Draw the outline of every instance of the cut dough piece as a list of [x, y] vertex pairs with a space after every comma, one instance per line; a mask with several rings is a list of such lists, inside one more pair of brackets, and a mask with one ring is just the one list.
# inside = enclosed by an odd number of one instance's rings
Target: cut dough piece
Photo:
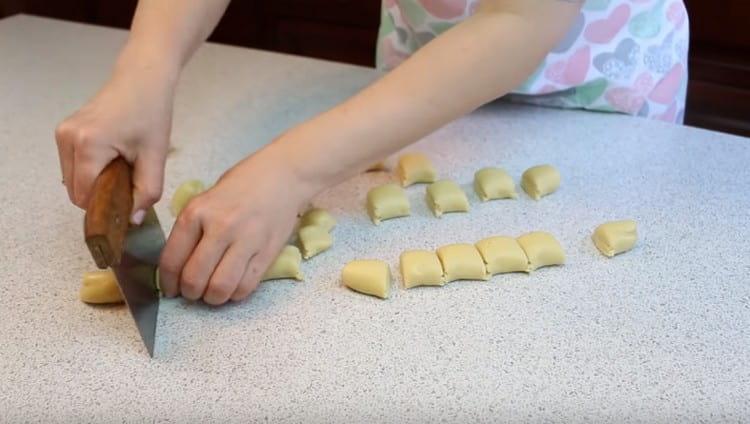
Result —
[[170, 206], [170, 210], [173, 216], [177, 217], [185, 206], [187, 205], [192, 198], [205, 191], [205, 187], [202, 181], [198, 180], [188, 180], [180, 185], [175, 192], [172, 198]]
[[484, 262], [479, 252], [475, 246], [471, 244], [452, 244], [438, 248], [437, 253], [443, 268], [444, 281], [449, 282], [457, 280], [485, 280], [489, 279]]
[[417, 183], [431, 183], [435, 181], [437, 173], [428, 157], [420, 153], [408, 153], [403, 155], [399, 158], [396, 171], [402, 186], [405, 187]]
[[264, 281], [278, 279], [293, 279], [301, 281], [303, 277], [300, 271], [300, 266], [302, 258], [300, 251], [296, 246], [286, 245], [275, 260], [262, 276], [261, 281]]
[[455, 182], [448, 180], [442, 180], [434, 183], [427, 187], [426, 192], [426, 201], [436, 217], [440, 217], [443, 213], [456, 212], [466, 212], [470, 209], [467, 197], [463, 190]]
[[633, 248], [637, 240], [637, 229], [636, 222], [632, 220], [615, 221], [607, 222], [598, 226], [595, 230], [592, 236], [593, 241], [597, 248], [606, 256], [611, 257], [629, 250]]
[[328, 211], [320, 208], [312, 208], [303, 214], [300, 220], [300, 227], [312, 226], [313, 225], [321, 227], [329, 232], [336, 226], [336, 221]]
[[481, 255], [486, 265], [487, 272], [491, 275], [513, 272], [526, 272], [528, 268], [528, 260], [526, 254], [516, 239], [511, 237], [497, 236], [484, 239], [475, 244], [477, 249]]
[[559, 173], [555, 168], [550, 165], [539, 165], [528, 169], [523, 173], [521, 183], [522, 188], [527, 192], [529, 196], [538, 201], [542, 197], [554, 192], [559, 188], [561, 178]]
[[516, 198], [517, 196], [513, 179], [504, 170], [497, 168], [483, 168], [475, 173], [474, 184], [474, 188], [479, 198], [483, 201], [508, 198]]
[[550, 233], [538, 231], [519, 236], [517, 240], [519, 244], [525, 253], [528, 259], [527, 273], [542, 267], [556, 265], [561, 265], [565, 263], [565, 253], [558, 241]]
[[389, 183], [372, 189], [368, 192], [367, 199], [367, 207], [368, 213], [372, 220], [377, 226], [381, 221], [393, 218], [407, 216], [411, 213], [409, 201], [403, 188], [394, 183]]
[[313, 225], [300, 228], [298, 232], [298, 240], [304, 259], [309, 259], [318, 254], [330, 248], [333, 243], [331, 235], [325, 228]]
[[84, 273], [81, 287], [79, 293], [80, 300], [86, 303], [93, 304], [107, 304], [122, 303], [124, 300], [118, 285], [116, 277], [112, 269], [89, 272]]
[[345, 286], [355, 291], [385, 299], [389, 297], [391, 273], [387, 263], [379, 260], [354, 260], [345, 265], [342, 271], [342, 281]]
[[442, 265], [435, 251], [419, 250], [404, 251], [400, 256], [400, 265], [404, 286], [406, 289], [418, 286], [444, 286]]

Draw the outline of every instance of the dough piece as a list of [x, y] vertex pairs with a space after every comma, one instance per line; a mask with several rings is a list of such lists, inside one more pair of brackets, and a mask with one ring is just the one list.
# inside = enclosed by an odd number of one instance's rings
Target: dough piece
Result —
[[368, 192], [367, 199], [367, 207], [368, 213], [374, 224], [378, 225], [381, 221], [393, 218], [407, 216], [411, 213], [409, 201], [403, 188], [394, 183], [388, 183], [372, 189]]
[[474, 188], [479, 198], [483, 201], [508, 198], [516, 198], [517, 196], [513, 179], [503, 170], [498, 168], [483, 168], [475, 173], [474, 182]]
[[313, 225], [300, 228], [298, 232], [298, 240], [304, 259], [309, 259], [318, 254], [330, 248], [333, 243], [330, 233], [323, 227]]
[[525, 253], [528, 259], [527, 273], [542, 267], [556, 265], [561, 265], [565, 263], [565, 253], [558, 241], [550, 233], [538, 231], [519, 236], [517, 240], [519, 244]]
[[441, 217], [443, 213], [456, 212], [466, 212], [470, 209], [467, 197], [463, 190], [455, 182], [448, 180], [442, 180], [434, 183], [427, 187], [426, 192], [426, 198], [428, 205], [434, 213], [436, 217]]
[[511, 237], [497, 236], [484, 239], [475, 244], [477, 249], [481, 255], [486, 265], [487, 272], [491, 275], [513, 272], [526, 272], [528, 268], [528, 260], [526, 254], [519, 244], [517, 240]]
[[330, 213], [323, 209], [319, 208], [312, 208], [303, 214], [300, 220], [300, 227], [304, 227], [313, 225], [321, 227], [329, 232], [336, 226], [336, 221]]
[[115, 274], [111, 269], [98, 271], [88, 272], [84, 273], [81, 287], [79, 293], [80, 300], [86, 303], [93, 304], [113, 304], [125, 302], [119, 288]]
[[353, 290], [358, 292], [375, 296], [384, 299], [389, 297], [391, 273], [387, 263], [379, 260], [354, 260], [345, 265], [342, 271], [342, 280], [344, 285]]
[[418, 183], [431, 183], [435, 181], [437, 173], [428, 157], [420, 153], [406, 153], [399, 158], [396, 172], [403, 187]]
[[479, 252], [475, 246], [471, 244], [452, 244], [438, 248], [437, 253], [443, 268], [444, 281], [449, 282], [457, 280], [488, 280], [489, 278], [484, 262]]
[[264, 281], [278, 279], [293, 279], [301, 281], [303, 277], [300, 271], [300, 266], [302, 258], [300, 251], [296, 246], [290, 245], [286, 245], [275, 260], [262, 276], [261, 281]]
[[538, 200], [542, 197], [554, 192], [559, 188], [561, 178], [559, 173], [555, 168], [550, 165], [539, 165], [528, 169], [522, 174], [521, 186], [534, 200]]
[[632, 220], [620, 220], [607, 222], [598, 226], [595, 230], [592, 236], [593, 241], [596, 246], [605, 256], [612, 257], [616, 255], [627, 251], [633, 248], [637, 240], [637, 229], [636, 222]]
[[432, 251], [422, 250], [411, 250], [403, 252], [400, 256], [400, 265], [404, 286], [406, 289], [418, 286], [444, 286], [442, 265], [436, 253]]
[[196, 180], [188, 180], [180, 185], [175, 192], [172, 198], [170, 206], [170, 210], [174, 218], [177, 217], [185, 206], [187, 205], [192, 198], [205, 191], [205, 187], [202, 181]]

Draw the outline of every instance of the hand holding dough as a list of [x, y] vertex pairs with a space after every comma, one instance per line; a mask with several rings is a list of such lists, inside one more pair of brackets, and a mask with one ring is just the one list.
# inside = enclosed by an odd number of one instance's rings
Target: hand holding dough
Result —
[[389, 297], [390, 285], [390, 270], [387, 263], [377, 260], [355, 260], [346, 264], [342, 271], [342, 280], [344, 285], [349, 288], [358, 292], [375, 296], [384, 299]]
[[637, 229], [636, 222], [632, 220], [623, 220], [619, 221], [613, 221], [602, 224], [597, 227], [592, 236], [593, 241], [596, 246], [605, 256], [612, 257], [616, 255], [627, 251], [633, 248], [637, 240]]
[[374, 224], [378, 225], [381, 221], [393, 218], [407, 216], [411, 213], [409, 201], [403, 188], [394, 183], [388, 183], [372, 189], [367, 193], [367, 207], [368, 213]]
[[87, 272], [84, 274], [79, 294], [81, 301], [91, 304], [105, 304], [122, 303], [124, 300], [118, 285], [116, 277], [113, 271], [109, 269], [99, 271]]
[[487, 272], [492, 275], [503, 273], [516, 272], [526, 272], [528, 269], [528, 260], [525, 253], [516, 239], [509, 237], [498, 236], [484, 239], [476, 243], [477, 249], [481, 255], [486, 265]]
[[542, 267], [556, 265], [561, 265], [565, 263], [565, 253], [558, 241], [549, 233], [540, 231], [536, 231], [521, 236], [516, 239], [528, 258], [528, 265], [527, 272], [531, 272]]
[[314, 225], [300, 228], [298, 232], [298, 237], [303, 257], [307, 260], [320, 253], [328, 249], [332, 246], [333, 242], [331, 235], [325, 228]]
[[443, 213], [456, 212], [467, 212], [469, 209], [469, 204], [465, 193], [455, 182], [448, 180], [441, 180], [429, 185], [426, 190], [426, 198], [428, 205], [436, 217], [441, 217]]
[[400, 256], [400, 265], [403, 282], [406, 289], [418, 286], [444, 286], [442, 265], [436, 253], [432, 251], [422, 250], [411, 250], [403, 252]]
[[474, 183], [474, 187], [477, 194], [482, 201], [509, 198], [516, 198], [517, 196], [513, 179], [503, 170], [498, 168], [483, 168], [475, 173]]
[[475, 246], [471, 244], [452, 244], [438, 248], [437, 253], [443, 268], [444, 278], [445, 282], [449, 282], [457, 280], [488, 280], [489, 278], [484, 262], [479, 252]]
[[399, 158], [396, 172], [403, 187], [418, 183], [431, 183], [435, 181], [437, 174], [430, 160], [424, 154], [418, 153], [406, 153]]
[[522, 174], [521, 186], [534, 200], [538, 200], [542, 197], [552, 193], [559, 188], [561, 178], [559, 173], [555, 168], [550, 165], [539, 165], [528, 169]]
[[324, 229], [329, 232], [336, 226], [336, 221], [328, 211], [320, 208], [313, 208], [305, 212], [300, 219], [300, 228], [308, 226], [316, 226], [324, 228]]
[[296, 246], [288, 245], [282, 249], [279, 255], [269, 268], [268, 268], [260, 280], [263, 281], [278, 279], [293, 279], [301, 281], [303, 277], [300, 271], [300, 266], [302, 258], [300, 251]]
[[180, 185], [175, 192], [172, 198], [170, 206], [170, 210], [173, 216], [177, 217], [185, 206], [188, 204], [191, 199], [204, 191], [205, 189], [203, 182], [196, 180], [188, 180]]

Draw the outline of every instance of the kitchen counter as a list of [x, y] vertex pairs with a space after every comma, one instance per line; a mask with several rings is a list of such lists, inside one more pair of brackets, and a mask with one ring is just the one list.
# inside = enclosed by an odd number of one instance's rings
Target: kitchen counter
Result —
[[[441, 175], [459, 181], [469, 192], [472, 212], [432, 218], [423, 200], [424, 187], [409, 187], [413, 216], [372, 226], [363, 207], [366, 189], [394, 178], [386, 173], [363, 174], [320, 195], [314, 203], [331, 211], [338, 221], [333, 249], [302, 264], [305, 282], [268, 281], [247, 301], [216, 308], [177, 299], [162, 300], [154, 359], [149, 358], [126, 308], [86, 306], [77, 299], [81, 273], [95, 268], [82, 240], [82, 212], [69, 204], [62, 186], [53, 136], [55, 124], [85, 102], [105, 79], [127, 32], [23, 16], [0, 20], [0, 384], [0, 422], [249, 422], [423, 422], [543, 422], [715, 422], [750, 421], [750, 139], [619, 115], [536, 108], [495, 102], [427, 137], [411, 148], [429, 153]], [[164, 199], [156, 207], [166, 231], [173, 225], [166, 205], [177, 185], [190, 177], [212, 182], [233, 163], [262, 146], [286, 128], [336, 104], [378, 77], [374, 71], [359, 67], [225, 46], [205, 45], [185, 69], [176, 100], [173, 136], [176, 152], [168, 159]], [[486, 282], [455, 282], [443, 288], [401, 289], [397, 258], [402, 250], [478, 240], [489, 235], [519, 235], [532, 229], [552, 232], [566, 248], [567, 264], [533, 273], [499, 275]], [[524, 168], [552, 162], [564, 178], [559, 192], [536, 202], [521, 192], [518, 199], [481, 204], [470, 189], [473, 173], [482, 166], [503, 166], [518, 181]], [[390, 300], [358, 295], [341, 286], [339, 271], [347, 261], [363, 257], [388, 260], [396, 278]], [[589, 239], [594, 228], [603, 221], [629, 218], [638, 221], [640, 238], [636, 249], [609, 260], [600, 254]]]

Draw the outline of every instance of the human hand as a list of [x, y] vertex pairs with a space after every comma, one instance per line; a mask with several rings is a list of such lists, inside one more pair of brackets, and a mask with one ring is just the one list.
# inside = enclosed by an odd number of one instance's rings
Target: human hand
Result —
[[83, 107], [58, 125], [55, 134], [63, 177], [71, 202], [85, 210], [95, 180], [106, 165], [120, 155], [134, 166], [133, 183], [134, 191], [132, 223], [140, 224], [147, 208], [159, 200], [162, 192], [164, 167], [169, 141], [171, 126], [173, 94], [173, 84], [170, 80], [140, 73], [121, 73], [116, 75]]
[[291, 235], [299, 211], [313, 194], [282, 159], [284, 155], [276, 155], [272, 149], [266, 148], [247, 158], [225, 173], [213, 187], [190, 200], [177, 219], [161, 256], [160, 271], [160, 286], [166, 296], [173, 297], [179, 294], [190, 300], [202, 299], [208, 304], [219, 305], [231, 300], [238, 301], [244, 299], [256, 289], [265, 270], [269, 267]]

